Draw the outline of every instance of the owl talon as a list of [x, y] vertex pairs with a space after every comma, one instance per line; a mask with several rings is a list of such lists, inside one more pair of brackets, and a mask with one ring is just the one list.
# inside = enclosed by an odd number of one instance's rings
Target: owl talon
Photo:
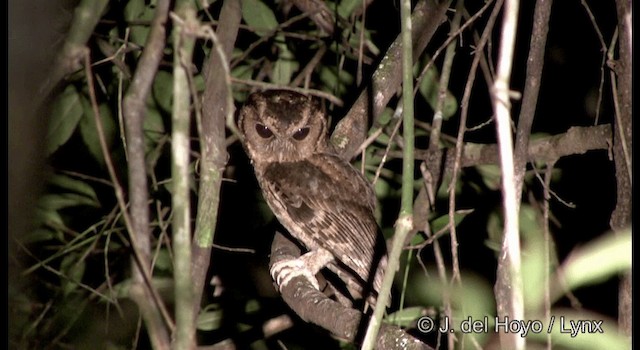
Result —
[[280, 290], [287, 285], [294, 278], [300, 276], [305, 278], [313, 285], [315, 289], [319, 290], [319, 285], [317, 280], [303, 260], [299, 259], [294, 259], [292, 260], [286, 260], [275, 263], [270, 269], [270, 273], [272, 277], [276, 282]]

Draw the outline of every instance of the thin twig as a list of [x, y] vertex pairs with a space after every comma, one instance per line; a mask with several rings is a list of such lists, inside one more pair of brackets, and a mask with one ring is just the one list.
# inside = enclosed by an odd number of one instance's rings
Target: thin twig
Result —
[[[519, 229], [518, 225], [518, 207], [514, 169], [513, 145], [511, 127], [511, 94], [509, 86], [514, 53], [515, 39], [517, 28], [519, 4], [518, 0], [506, 0], [503, 9], [503, 18], [496, 79], [492, 93], [492, 100], [495, 113], [502, 172], [502, 187], [504, 211], [504, 235], [498, 264], [497, 279], [495, 289], [498, 317], [519, 320], [524, 319], [523, 289], [522, 284]], [[514, 333], [510, 334], [503, 331], [500, 335], [501, 345], [505, 348], [520, 350], [525, 348], [525, 339]]]
[[396, 222], [396, 229], [394, 234], [392, 246], [382, 284], [372, 317], [367, 328], [362, 348], [364, 350], [370, 350], [374, 348], [378, 332], [382, 323], [382, 318], [388, 304], [388, 300], [396, 271], [398, 267], [403, 245], [409, 232], [413, 229], [413, 208], [414, 192], [413, 188], [414, 176], [414, 106], [413, 83], [413, 56], [411, 0], [401, 0], [401, 7], [402, 79], [403, 136], [404, 140], [402, 176], [401, 203], [400, 213]]
[[585, 9], [595, 31], [601, 46], [602, 58], [600, 68], [600, 80], [598, 90], [598, 98], [596, 104], [596, 113], [594, 121], [594, 125], [598, 124], [603, 96], [603, 90], [604, 80], [607, 52], [607, 46], [605, 42], [602, 34], [597, 24], [595, 17], [592, 12], [589, 6], [585, 0], [581, 0], [581, 4]]
[[[105, 137], [97, 101], [93, 87], [93, 74], [91, 68], [88, 49], [85, 56], [85, 73], [87, 77], [87, 84], [89, 88], [89, 93], [100, 144], [105, 160], [106, 165], [113, 184], [118, 204], [123, 215], [123, 219], [127, 228], [131, 242], [131, 246], [134, 253], [134, 259], [144, 279], [144, 283], [164, 321], [167, 326], [173, 331], [174, 324], [165, 306], [151, 282], [151, 274], [144, 258], [139, 250], [139, 246], [130, 216], [127, 210], [126, 202], [124, 198], [124, 191], [118, 181], [114, 165], [111, 159]], [[160, 332], [157, 336], [162, 336]], [[168, 342], [168, 333], [166, 339]]]

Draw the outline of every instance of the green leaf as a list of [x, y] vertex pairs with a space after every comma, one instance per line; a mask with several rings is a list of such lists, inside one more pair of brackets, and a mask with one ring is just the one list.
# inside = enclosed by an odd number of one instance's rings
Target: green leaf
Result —
[[35, 243], [40, 242], [46, 242], [54, 239], [58, 236], [58, 232], [48, 228], [40, 228], [32, 231], [28, 233], [24, 236], [20, 238], [20, 242], [26, 245]]
[[279, 24], [273, 11], [265, 4], [259, 0], [242, 0], [242, 16], [245, 22], [250, 27], [255, 31], [258, 36], [263, 36], [272, 32], [277, 28]]
[[80, 206], [84, 206], [99, 207], [99, 203], [92, 199], [84, 196], [73, 193], [64, 193], [62, 194], [47, 194], [42, 196], [39, 200], [38, 206], [39, 204], [44, 208], [53, 210], [57, 210], [70, 207]]
[[152, 92], [154, 101], [161, 110], [168, 113], [172, 113], [173, 95], [173, 77], [171, 73], [161, 70], [157, 72], [157, 73], [152, 86]]
[[254, 299], [251, 299], [246, 302], [245, 307], [245, 311], [244, 309], [245, 314], [255, 314], [261, 310], [261, 306], [258, 300]]
[[[153, 18], [155, 11], [157, 0], [133, 0], [129, 0], [124, 9], [124, 17], [127, 22], [146, 22], [150, 23]], [[134, 24], [129, 26], [130, 30], [130, 35], [129, 40], [138, 45], [143, 47], [145, 46], [147, 37], [150, 30], [149, 25]]]
[[173, 272], [173, 263], [172, 258], [167, 249], [161, 249], [156, 256], [154, 268], [155, 272]]
[[[83, 106], [85, 111], [79, 125], [79, 130], [83, 140], [89, 151], [93, 157], [99, 164], [104, 165], [105, 163], [104, 156], [100, 145], [99, 136], [96, 124], [93, 110], [88, 101], [83, 98]], [[106, 104], [101, 104], [99, 107], [99, 111], [101, 123], [108, 149], [111, 149], [116, 133], [116, 125], [110, 110]]]
[[[423, 79], [420, 83], [419, 90], [421, 94], [433, 109], [435, 111], [437, 107], [439, 96], [439, 87], [440, 79], [438, 71], [436, 67], [433, 64], [424, 75]], [[445, 99], [442, 110], [444, 120], [448, 119], [455, 114], [458, 108], [458, 104], [456, 99], [453, 95], [450, 90], [446, 91]], [[416, 78], [421, 72], [422, 68], [413, 70], [416, 72]], [[426, 64], [431, 58], [427, 57], [424, 63]], [[416, 66], [417, 69], [420, 66]]]
[[589, 244], [576, 249], [566, 258], [557, 274], [555, 289], [557, 292], [556, 297], [564, 294], [563, 291], [567, 289], [571, 290], [584, 286], [599, 283], [625, 272], [630, 271], [632, 264], [632, 247], [631, 230], [628, 229], [620, 232], [611, 232], [589, 243]]
[[81, 96], [73, 85], [69, 85], [56, 100], [53, 105], [48, 131], [46, 138], [46, 145], [45, 154], [50, 155], [58, 149], [62, 145], [66, 143], [73, 134], [83, 114], [83, 110], [81, 102]]
[[393, 313], [384, 318], [384, 322], [388, 324], [396, 325], [402, 327], [409, 327], [415, 320], [424, 315], [424, 311], [425, 311], [423, 307], [408, 307]]
[[68, 192], [75, 193], [86, 197], [92, 200], [96, 203], [98, 203], [98, 199], [96, 194], [94, 188], [86, 182], [82, 180], [76, 179], [66, 175], [58, 174], [54, 174], [49, 178], [48, 183], [53, 186], [55, 186]]
[[[352, 12], [357, 8], [362, 6], [363, 4], [362, 0], [344, 0], [339, 2], [339, 4], [337, 8], [337, 11], [340, 16], [344, 18], [349, 18]], [[331, 9], [335, 8], [332, 6], [330, 6]]]
[[[578, 311], [562, 308], [555, 308], [551, 310], [551, 317], [548, 318], [542, 315], [538, 316], [534, 315], [531, 320], [539, 320], [543, 325], [543, 331], [539, 332], [529, 332], [526, 337], [528, 342], [543, 344], [547, 342], [547, 338], [550, 335], [553, 348], [564, 349], [588, 350], [607, 349], [632, 349], [631, 342], [631, 338], [623, 334], [617, 325], [617, 321], [598, 313], [590, 312], [585, 309]], [[571, 328], [572, 321], [576, 326], [580, 325], [589, 327], [592, 326], [592, 322], [598, 322], [601, 327], [601, 331], [593, 327], [590, 332], [588, 327], [582, 331], [572, 333]]]
[[500, 166], [496, 165], [478, 165], [475, 167], [481, 176], [484, 183], [489, 189], [494, 190], [499, 190], [501, 187], [501, 175], [502, 175]]
[[220, 328], [222, 322], [223, 316], [223, 310], [217, 309], [216, 310], [204, 311], [198, 314], [196, 326], [198, 330], [207, 331], [212, 331]]
[[295, 60], [294, 54], [290, 51], [285, 43], [278, 43], [277, 46], [279, 49], [279, 57], [274, 66], [272, 73], [271, 79], [274, 84], [283, 85], [287, 85], [291, 82], [293, 74], [298, 70], [299, 64]]
[[165, 135], [167, 133], [165, 128], [164, 121], [162, 115], [159, 110], [153, 107], [149, 107], [145, 118], [143, 123], [143, 127], [145, 139], [145, 146], [147, 152], [151, 152], [156, 145]]
[[68, 296], [70, 294], [76, 289], [78, 288], [78, 283], [81, 282], [84, 275], [86, 265], [82, 259], [81, 261], [76, 254], [67, 254], [63, 259], [61, 263], [60, 270], [61, 273], [66, 276], [62, 283], [64, 295]]
[[353, 82], [354, 79], [352, 75], [345, 71], [337, 71], [334, 67], [330, 67], [322, 66], [319, 71], [319, 75], [320, 79], [326, 87], [327, 91], [334, 93], [338, 96], [344, 95], [347, 91], [347, 86], [350, 86]]
[[[447, 214], [439, 217], [435, 219], [431, 222], [431, 227], [433, 234], [441, 230], [449, 224], [449, 215]], [[457, 227], [462, 220], [469, 214], [473, 212], [473, 209], [469, 210], [458, 210], [454, 212], [454, 226]]]
[[539, 212], [534, 209], [531, 205], [523, 203], [520, 208], [519, 219], [519, 225], [522, 249], [521, 256], [522, 275], [527, 277], [523, 279], [523, 290], [525, 306], [526, 310], [538, 310], [543, 307], [544, 295], [544, 290], [545, 260], [546, 258], [543, 231], [540, 225], [542, 221]]

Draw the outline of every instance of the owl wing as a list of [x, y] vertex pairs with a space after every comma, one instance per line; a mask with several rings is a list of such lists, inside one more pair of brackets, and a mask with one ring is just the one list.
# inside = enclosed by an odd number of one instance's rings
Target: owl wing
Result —
[[[355, 274], [361, 282], [372, 282], [377, 293], [380, 286], [383, 271], [377, 268], [379, 262], [386, 253], [386, 246], [373, 215], [375, 200], [373, 191], [363, 176], [347, 163], [338, 157], [330, 154], [315, 154], [307, 160], [287, 163], [273, 163], [267, 166], [260, 181], [268, 203], [282, 224], [291, 234], [311, 250], [321, 247], [331, 252], [335, 258]], [[375, 277], [370, 276], [374, 262], [377, 270]]]

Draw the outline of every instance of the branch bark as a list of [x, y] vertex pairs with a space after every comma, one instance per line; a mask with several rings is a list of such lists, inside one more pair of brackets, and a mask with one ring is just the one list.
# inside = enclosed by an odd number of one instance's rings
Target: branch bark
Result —
[[[632, 46], [631, 42], [632, 24], [632, 5], [631, 0], [617, 0], [616, 5], [618, 17], [619, 47], [619, 57], [616, 65], [617, 83], [617, 97], [618, 104], [617, 117], [614, 124], [613, 143], [613, 153], [616, 172], [617, 192], [617, 201], [616, 206], [612, 214], [610, 224], [613, 230], [618, 231], [630, 226], [631, 222], [632, 190], [632, 182], [631, 177], [632, 173], [629, 154], [632, 147], [632, 81], [631, 77], [632, 69]], [[631, 271], [621, 279], [619, 294], [618, 317], [619, 327], [626, 335], [631, 336], [632, 324], [631, 312], [632, 308]]]
[[516, 133], [514, 156], [514, 163], [517, 203], [519, 207], [522, 192], [522, 189], [528, 160], [527, 156], [532, 125], [535, 114], [541, 82], [546, 42], [549, 26], [549, 21], [553, 0], [538, 0], [535, 6], [532, 32], [530, 46], [527, 63], [526, 80], [521, 108], [518, 120], [518, 125]]
[[[200, 170], [201, 174], [194, 241], [192, 247], [192, 273], [194, 285], [194, 307], [196, 311], [195, 315], [199, 310], [205, 281], [210, 262], [211, 250], [216, 226], [220, 192], [223, 172], [227, 159], [227, 154], [225, 150], [225, 117], [228, 111], [226, 102], [228, 97], [225, 79], [220, 79], [225, 73], [221, 63], [221, 58], [213, 48], [204, 70], [205, 82], [206, 87], [202, 99], [202, 127], [200, 132], [201, 154]], [[240, 0], [226, 0], [222, 7], [216, 34], [228, 63], [236, 40], [241, 18]]]
[[[329, 298], [321, 292], [315, 289], [311, 283], [301, 275], [292, 279], [287, 285], [282, 287], [280, 292], [283, 299], [300, 318], [307, 322], [315, 324], [327, 330], [337, 337], [355, 343], [360, 341], [368, 321], [368, 317], [357, 310], [345, 306]], [[388, 325], [382, 325], [376, 339], [376, 349], [414, 349], [428, 350], [432, 348], [399, 328]], [[270, 262], [270, 267], [275, 263], [284, 259], [294, 259], [301, 256], [301, 250], [281, 233], [276, 233], [272, 244]]]
[[[169, 348], [169, 329], [174, 326], [169, 324], [167, 329], [156, 326], [160, 323], [156, 318], [161, 318], [160, 313], [167, 314], [163, 304], [153, 286], [147, 279], [150, 275], [144, 270], [150, 270], [151, 264], [150, 256], [151, 248], [149, 226], [148, 192], [143, 124], [146, 113], [146, 101], [160, 61], [163, 56], [166, 33], [165, 26], [169, 9], [169, 0], [163, 0], [158, 2], [147, 41], [132, 81], [124, 99], [123, 108], [126, 136], [126, 146], [129, 170], [129, 188], [130, 210], [133, 232], [129, 233], [136, 238], [132, 242], [139, 253], [139, 265], [134, 261], [132, 265], [134, 283], [142, 287], [139, 293], [131, 295], [143, 312], [143, 316], [148, 327], [151, 340], [155, 348]], [[157, 308], [145, 304], [153, 304], [155, 300]]]
[[[371, 83], [359, 96], [347, 114], [337, 125], [331, 137], [331, 142], [337, 152], [345, 159], [350, 159], [355, 156], [359, 147], [365, 141], [368, 128], [369, 116], [373, 117], [373, 124], [376, 124], [379, 117], [389, 101], [396, 93], [402, 81], [402, 67], [401, 63], [402, 42], [400, 34], [389, 48], [372, 77]], [[446, 12], [450, 1], [438, 3], [434, 0], [421, 0], [415, 7], [411, 16], [412, 26], [413, 56], [414, 60], [424, 51], [436, 30], [446, 19]]]

